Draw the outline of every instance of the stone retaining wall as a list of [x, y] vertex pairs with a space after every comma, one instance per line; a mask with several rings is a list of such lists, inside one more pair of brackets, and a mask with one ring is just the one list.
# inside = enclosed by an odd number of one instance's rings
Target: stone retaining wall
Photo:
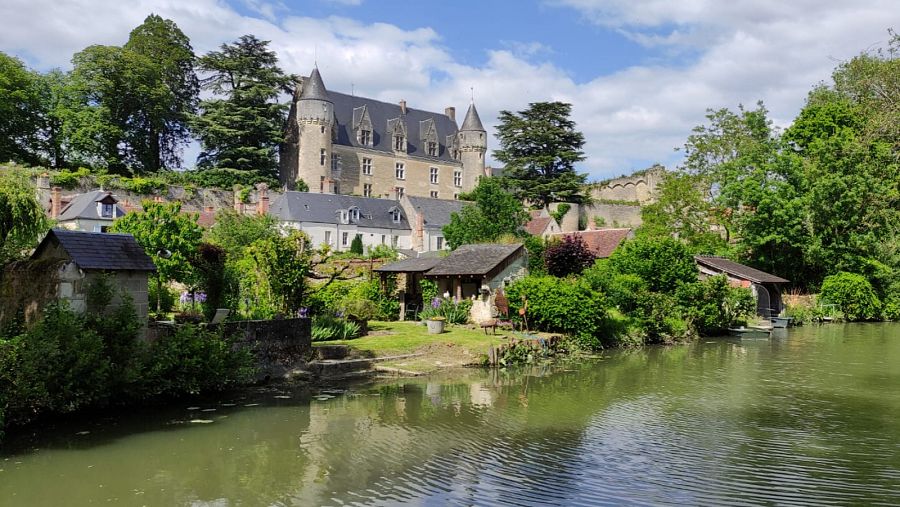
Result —
[[311, 319], [293, 319], [241, 321], [224, 323], [223, 327], [226, 335], [237, 337], [237, 343], [251, 348], [256, 358], [260, 378], [272, 378], [281, 377], [300, 363], [309, 359], [312, 350], [311, 339]]

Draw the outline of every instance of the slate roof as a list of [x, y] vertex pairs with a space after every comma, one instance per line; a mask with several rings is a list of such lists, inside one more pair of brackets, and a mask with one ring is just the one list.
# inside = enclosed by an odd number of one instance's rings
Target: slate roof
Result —
[[707, 267], [707, 268], [755, 283], [789, 283], [789, 280], [773, 275], [751, 267], [721, 257], [697, 255], [695, 259], [697, 263]]
[[36, 250], [32, 258], [40, 258], [44, 251], [51, 246], [58, 244], [81, 269], [88, 270], [118, 270], [141, 271], [156, 271], [156, 266], [131, 234], [99, 233], [51, 229]]
[[[407, 153], [412, 156], [440, 161], [444, 163], [460, 163], [453, 159], [446, 146], [446, 136], [457, 134], [458, 130], [456, 123], [444, 114], [407, 107], [406, 115], [401, 114], [400, 104], [387, 103], [368, 98], [327, 91], [328, 99], [333, 103], [336, 120], [337, 136], [336, 144], [355, 147], [360, 147], [386, 153], [393, 154], [391, 135], [388, 130], [388, 121], [402, 117], [406, 126], [408, 146]], [[372, 146], [361, 146], [357, 141], [353, 121], [355, 108], [366, 106], [373, 128]], [[437, 157], [429, 156], [420, 138], [420, 124], [429, 119], [433, 119], [438, 142], [440, 146]]]
[[471, 103], [469, 107], [462, 125], [460, 128], [461, 131], [483, 131], [485, 130], [475, 107], [474, 103]]
[[424, 218], [424, 227], [427, 229], [440, 229], [444, 226], [450, 223], [451, 214], [460, 212], [464, 206], [471, 203], [466, 201], [439, 199], [410, 196], [408, 196], [409, 201], [413, 208], [422, 213]]
[[327, 94], [327, 91], [323, 82], [321, 76], [317, 67], [315, 67], [311, 73], [309, 79], [305, 81], [302, 89], [300, 98], [301, 100], [306, 99], [330, 101]]
[[406, 272], [410, 273], [425, 272], [431, 269], [443, 259], [431, 257], [433, 258], [410, 258], [390, 263], [374, 269], [375, 272], [396, 273], [401, 273]]
[[431, 276], [484, 276], [523, 248], [522, 244], [473, 244], [460, 246], [448, 256], [440, 260], [426, 275]]
[[[360, 208], [360, 220], [350, 222], [360, 227], [409, 230], [409, 223], [398, 201], [386, 199], [370, 198], [336, 194], [324, 194], [304, 192], [288, 191], [283, 194], [272, 202], [269, 209], [269, 214], [283, 221], [331, 224], [342, 224], [338, 210], [348, 210], [354, 206]], [[394, 223], [389, 212], [393, 207], [401, 210], [400, 223]]]
[[[61, 211], [57, 219], [59, 221], [65, 221], [79, 219], [112, 220], [112, 218], [101, 217], [98, 211], [97, 202], [108, 196], [112, 196], [111, 192], [100, 190], [96, 190], [75, 196]], [[118, 203], [115, 205], [114, 218], [118, 218], [125, 215], [125, 210]]]
[[565, 233], [554, 236], [565, 237], [575, 235], [580, 236], [590, 251], [598, 258], [608, 258], [619, 245], [631, 234], [631, 228], [606, 229], [582, 231], [575, 233]]

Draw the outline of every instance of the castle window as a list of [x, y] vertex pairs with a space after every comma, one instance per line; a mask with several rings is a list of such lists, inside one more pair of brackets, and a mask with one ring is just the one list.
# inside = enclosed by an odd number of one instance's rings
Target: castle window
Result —
[[395, 175], [397, 180], [404, 180], [405, 178], [405, 164], [401, 162], [397, 162], [395, 165]]
[[325, 149], [321, 149], [320, 152], [320, 164], [321, 166], [325, 166], [327, 158], [327, 153]]
[[396, 187], [396, 199], [401, 199], [405, 194], [405, 189], [402, 187]]
[[436, 191], [431, 191], [430, 193], [430, 197], [435, 199], [438, 198], [438, 192]]
[[437, 156], [437, 143], [435, 142], [428, 142], [427, 145], [427, 151], [429, 156]]
[[394, 140], [394, 151], [405, 151], [406, 144], [404, 136], [400, 134], [395, 134], [393, 138]]
[[371, 146], [371, 130], [359, 129], [358, 140], [359, 144], [365, 146]]
[[455, 187], [461, 187], [462, 185], [462, 172], [460, 171], [454, 171], [454, 177], [453, 182]]
[[372, 175], [372, 159], [368, 158], [362, 158], [362, 165], [361, 163], [362, 170], [362, 174], [365, 175]]
[[431, 167], [430, 170], [430, 183], [435, 184], [439, 183], [438, 182], [439, 168], [435, 167]]
[[363, 196], [366, 197], [372, 197], [372, 184], [364, 184], [363, 187]]
[[332, 154], [331, 159], [331, 168], [333, 173], [338, 173], [342, 170], [341, 156], [338, 154]]

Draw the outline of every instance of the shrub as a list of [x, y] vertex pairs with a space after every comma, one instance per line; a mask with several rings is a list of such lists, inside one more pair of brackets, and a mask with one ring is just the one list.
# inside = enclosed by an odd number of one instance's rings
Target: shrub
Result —
[[351, 242], [350, 248], [350, 252], [357, 255], [362, 256], [364, 251], [363, 248], [362, 234], [356, 234]]
[[162, 284], [161, 291], [159, 289], [159, 285], [156, 279], [150, 279], [148, 286], [148, 302], [151, 309], [156, 309], [158, 292], [160, 297], [159, 300], [160, 306], [159, 311], [162, 313], [168, 313], [173, 310], [177, 297], [176, 293], [166, 284]]
[[528, 272], [533, 275], [541, 275], [546, 274], [546, 267], [544, 258], [544, 254], [546, 246], [545, 240], [539, 236], [529, 236], [524, 239], [524, 245], [528, 254]]
[[848, 321], [870, 320], [879, 316], [881, 309], [881, 303], [869, 281], [861, 275], [847, 272], [842, 272], [826, 277], [823, 281], [821, 289], [821, 299], [823, 303], [834, 304], [839, 306], [845, 317]]
[[635, 310], [637, 296], [640, 292], [648, 290], [648, 285], [643, 279], [636, 275], [618, 273], [612, 270], [608, 261], [603, 258], [582, 273], [582, 278], [590, 285], [593, 290], [601, 292], [607, 297], [610, 306], [615, 307], [625, 313], [630, 313]]
[[746, 323], [746, 319], [754, 314], [756, 305], [750, 289], [729, 286], [727, 276], [719, 275], [702, 281], [681, 285], [676, 292], [676, 298], [683, 314], [691, 323], [700, 335], [712, 335], [721, 333], [736, 325]]
[[679, 285], [696, 281], [698, 271], [693, 257], [684, 245], [676, 239], [670, 238], [639, 237], [628, 241], [614, 251], [609, 260], [611, 269], [619, 273], [636, 275], [645, 281], [652, 292], [674, 293]]
[[516, 315], [527, 299], [527, 309], [526, 316], [530, 326], [543, 331], [567, 333], [587, 348], [594, 348], [613, 342], [609, 336], [601, 336], [607, 316], [606, 301], [600, 293], [594, 291], [584, 282], [557, 278], [550, 276], [531, 276], [518, 280], [510, 285], [507, 290], [511, 314]]
[[366, 281], [355, 285], [351, 289], [346, 295], [347, 299], [363, 299], [371, 301], [375, 304], [376, 309], [375, 320], [393, 321], [399, 319], [400, 302], [395, 294], [395, 286], [396, 280], [392, 277], [388, 277], [386, 287], [386, 291], [382, 291], [379, 280], [375, 279]]
[[356, 338], [360, 335], [360, 326], [358, 323], [340, 318], [328, 313], [313, 317], [311, 335], [314, 342], [334, 340], [344, 340]]
[[69, 190], [75, 189], [81, 182], [82, 178], [86, 178], [90, 176], [90, 170], [82, 167], [76, 171], [62, 170], [52, 174], [50, 180], [52, 186], [57, 186]]
[[464, 324], [468, 322], [473, 302], [469, 300], [462, 300], [458, 302], [448, 299], [443, 299], [435, 297], [431, 301], [430, 306], [426, 306], [419, 314], [420, 320], [427, 320], [436, 318], [440, 318], [451, 324]]
[[544, 255], [546, 270], [551, 276], [563, 277], [580, 273], [592, 265], [596, 258], [579, 234], [565, 236], [563, 240], [552, 244], [546, 248]]
[[149, 347], [141, 384], [138, 389], [141, 396], [174, 396], [226, 389], [233, 385], [249, 381], [253, 374], [253, 357], [247, 348], [234, 348], [231, 340], [227, 339], [219, 332], [212, 332], [195, 325], [185, 325], [177, 328], [174, 334], [160, 338]]
[[690, 328], [681, 313], [676, 300], [671, 296], [663, 293], [643, 291], [638, 294], [634, 316], [641, 338], [644, 343], [670, 343], [688, 339], [693, 337]]
[[387, 245], [377, 245], [373, 248], [370, 248], [369, 252], [368, 257], [372, 259], [379, 259], [383, 260], [388, 261], [396, 260], [398, 256], [397, 250]]

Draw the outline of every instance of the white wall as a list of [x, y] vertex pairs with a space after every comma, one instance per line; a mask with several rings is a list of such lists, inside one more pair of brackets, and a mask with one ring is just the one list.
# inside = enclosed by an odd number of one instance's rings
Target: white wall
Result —
[[[326, 233], [330, 231], [330, 239], [329, 243], [334, 251], [348, 251], [354, 237], [359, 233], [362, 237], [364, 250], [383, 244], [392, 247], [392, 237], [397, 235], [397, 243], [395, 247], [399, 249], [411, 249], [411, 231], [407, 229], [391, 229], [360, 227], [355, 224], [326, 224], [318, 223], [284, 222], [285, 227], [301, 230], [309, 235], [314, 247], [318, 248], [326, 243]], [[348, 233], [346, 246], [341, 244], [344, 231]]]

